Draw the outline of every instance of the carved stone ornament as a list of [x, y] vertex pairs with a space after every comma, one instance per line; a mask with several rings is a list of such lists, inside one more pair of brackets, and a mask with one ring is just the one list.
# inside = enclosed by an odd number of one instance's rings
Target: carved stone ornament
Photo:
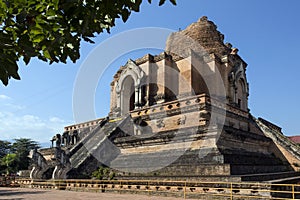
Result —
[[117, 93], [120, 93], [122, 88], [122, 84], [124, 80], [127, 76], [131, 76], [133, 78], [135, 87], [139, 87], [145, 75], [144, 73], [139, 66], [136, 65], [135, 62], [130, 59], [129, 59], [125, 66], [125, 69], [121, 72], [119, 80], [117, 81], [116, 90]]
[[156, 121], [156, 125], [158, 128], [162, 128], [165, 127], [165, 124], [163, 119], [160, 119]]
[[184, 115], [182, 116], [181, 117], [177, 119], [177, 125], [184, 125], [186, 122], [186, 116]]

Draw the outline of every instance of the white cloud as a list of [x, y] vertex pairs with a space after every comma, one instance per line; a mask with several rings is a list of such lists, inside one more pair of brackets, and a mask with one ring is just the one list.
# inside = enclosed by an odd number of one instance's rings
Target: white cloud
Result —
[[20, 105], [19, 105], [15, 103], [14, 102], [12, 98], [6, 95], [0, 95], [0, 100], [1, 104], [0, 105], [0, 109], [1, 111], [5, 110], [16, 111], [22, 110], [26, 108], [26, 106]]
[[55, 123], [64, 123], [64, 120], [61, 119], [57, 117], [50, 117], [49, 121]]
[[21, 105], [14, 103], [13, 99], [5, 95], [0, 95], [0, 140], [10, 140], [18, 138], [29, 138], [40, 143], [49, 143], [50, 146], [50, 140], [54, 135], [58, 133], [62, 133], [64, 127], [73, 123], [74, 122], [63, 120], [56, 116], [51, 116], [47, 118], [43, 118], [36, 115], [28, 114], [26, 106]]
[[10, 103], [6, 103], [2, 105], [4, 106], [2, 107], [6, 107], [6, 109], [21, 110], [25, 109], [26, 107], [27, 106], [18, 105]]
[[8, 96], [4, 95], [0, 95], [0, 100], [9, 100], [12, 99]]
[[50, 142], [51, 137], [58, 133], [63, 133], [63, 127], [70, 124], [72, 122], [61, 119], [57, 117], [51, 117], [48, 119], [41, 119], [40, 117], [32, 115], [24, 115], [18, 116], [16, 112], [10, 112], [0, 111], [0, 140], [9, 140], [17, 138], [29, 138], [40, 143]]

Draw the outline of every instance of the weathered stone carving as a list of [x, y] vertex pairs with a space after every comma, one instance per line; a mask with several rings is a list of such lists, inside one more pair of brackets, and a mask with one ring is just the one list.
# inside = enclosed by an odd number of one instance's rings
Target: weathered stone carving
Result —
[[69, 131], [65, 131], [62, 136], [62, 144], [66, 145], [64, 146], [69, 146], [71, 141], [71, 138], [69, 134]]
[[179, 119], [178, 117], [177, 124], [178, 125], [184, 125], [186, 122], [186, 116], [185, 115], [181, 116]]
[[161, 94], [156, 94], [158, 95], [154, 96], [154, 101], [155, 99], [156, 103], [160, 103], [164, 102], [165, 98], [166, 98], [165, 95], [166, 94], [159, 93]]
[[156, 126], [159, 128], [161, 128], [165, 127], [165, 124], [163, 119], [158, 119], [156, 122]]
[[71, 165], [68, 154], [63, 150], [59, 147], [56, 147], [55, 158], [54, 157], [55, 162], [55, 166], [54, 170], [52, 174], [52, 178], [55, 179], [66, 179], [67, 177], [66, 175], [69, 170], [71, 169]]
[[209, 120], [211, 116], [211, 112], [210, 112], [206, 110], [201, 110], [203, 111], [200, 111], [199, 117], [202, 118], [208, 119]]
[[151, 128], [146, 121], [141, 118], [142, 117], [137, 117], [137, 118], [133, 120], [134, 124], [134, 131], [135, 135], [150, 134], [152, 133], [152, 129]]
[[35, 150], [31, 150], [29, 157], [32, 159], [32, 169], [30, 173], [30, 178], [33, 179], [41, 179], [43, 178], [43, 174], [49, 169], [49, 165], [47, 164], [46, 160], [41, 153], [38, 152], [37, 149], [33, 149]]
[[73, 130], [75, 131], [71, 132], [70, 137], [71, 141], [71, 145], [72, 143], [73, 145], [77, 143], [79, 139], [78, 136], [78, 130]]
[[55, 141], [56, 147], [60, 147], [61, 145], [61, 141], [62, 143], [61, 139], [61, 135], [60, 134], [56, 134], [55, 137], [54, 135], [51, 141], [52, 141], [52, 147], [53, 145], [54, 140]]

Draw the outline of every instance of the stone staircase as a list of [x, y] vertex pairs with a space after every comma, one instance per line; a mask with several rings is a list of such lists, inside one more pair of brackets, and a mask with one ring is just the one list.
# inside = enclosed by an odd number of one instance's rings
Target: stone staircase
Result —
[[281, 132], [281, 128], [278, 127], [269, 122], [268, 121], [261, 118], [257, 118], [259, 119], [254, 119], [261, 130], [265, 135], [266, 137], [270, 138], [279, 149], [284, 156], [296, 171], [300, 171], [300, 147], [288, 138]]
[[116, 157], [120, 154], [120, 151], [111, 141], [113, 138], [122, 133], [120, 127], [127, 123], [131, 119], [129, 114], [122, 118], [112, 121], [105, 120], [96, 127], [85, 137], [75, 146], [70, 150], [69, 155], [72, 168], [68, 174], [68, 178], [78, 177], [78, 174], [89, 174], [93, 171], [97, 169], [101, 165], [108, 165]]
[[85, 146], [86, 143], [91, 140], [102, 127], [100, 124], [96, 127], [73, 147], [70, 151], [68, 155], [69, 155], [72, 166], [73, 167], [78, 167], [78, 164], [79, 166], [81, 161], [88, 153], [88, 151], [86, 147]]

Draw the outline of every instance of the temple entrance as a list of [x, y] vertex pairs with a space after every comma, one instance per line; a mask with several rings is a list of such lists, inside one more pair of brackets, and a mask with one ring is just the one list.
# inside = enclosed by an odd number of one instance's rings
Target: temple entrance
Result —
[[121, 107], [122, 115], [126, 114], [127, 113], [132, 110], [134, 110], [135, 106], [135, 96], [134, 81], [132, 77], [131, 76], [127, 76], [124, 80], [122, 85], [121, 98]]
[[136, 109], [141, 106], [144, 101], [143, 100], [145, 93], [142, 89], [142, 86], [144, 82], [145, 75], [143, 71], [136, 65], [134, 61], [130, 60], [126, 63], [126, 64], [120, 75], [118, 75], [119, 78], [116, 83], [115, 88], [115, 92], [114, 94], [112, 90], [112, 97], [116, 98], [117, 99], [112, 99], [111, 103], [112, 107], [116, 110], [114, 113], [116, 116], [125, 115], [131, 111], [132, 110]]

